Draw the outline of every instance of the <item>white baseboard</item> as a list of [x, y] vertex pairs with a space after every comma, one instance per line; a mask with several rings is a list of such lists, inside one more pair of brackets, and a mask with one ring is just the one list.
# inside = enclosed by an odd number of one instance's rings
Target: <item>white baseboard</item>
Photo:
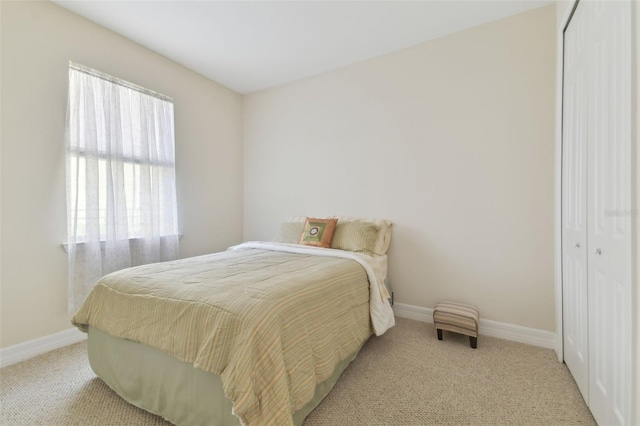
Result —
[[[550, 349], [556, 349], [556, 334], [552, 332], [494, 321], [480, 318], [479, 333], [486, 336], [501, 338], [507, 340], [519, 342]], [[397, 316], [429, 323], [433, 323], [433, 309], [398, 303], [394, 303], [393, 308], [394, 312]]]
[[70, 328], [70, 329], [39, 338], [28, 341], [1, 349], [0, 350], [0, 368], [5, 367], [50, 351], [79, 342], [87, 338], [86, 333], [82, 333], [76, 328]]

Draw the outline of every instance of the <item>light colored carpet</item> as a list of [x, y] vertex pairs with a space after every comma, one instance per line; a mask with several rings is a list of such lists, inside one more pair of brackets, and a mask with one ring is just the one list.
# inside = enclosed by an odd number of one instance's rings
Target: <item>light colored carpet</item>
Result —
[[[397, 325], [383, 336], [371, 338], [328, 396], [305, 421], [305, 426], [326, 425], [554, 425], [596, 424], [593, 419], [565, 365], [558, 362], [553, 351], [498, 339], [480, 336], [477, 350], [470, 349], [467, 337], [445, 332], [444, 341], [438, 341], [432, 324], [397, 318]], [[164, 420], [130, 405], [121, 399], [94, 375], [88, 364], [85, 343], [79, 343], [0, 370], [0, 425], [169, 425]]]

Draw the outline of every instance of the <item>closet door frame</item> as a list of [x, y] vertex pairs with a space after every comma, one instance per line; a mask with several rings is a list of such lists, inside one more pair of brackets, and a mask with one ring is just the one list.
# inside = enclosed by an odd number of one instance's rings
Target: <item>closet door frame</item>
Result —
[[[638, 270], [640, 266], [640, 174], [637, 169], [640, 165], [640, 57], [640, 3], [632, 2], [631, 9], [635, 22], [632, 32], [632, 56], [632, 104], [635, 108], [634, 125], [632, 126], [631, 193], [632, 218], [631, 222], [632, 254], [632, 292], [631, 315], [633, 340], [631, 343], [632, 351], [632, 396], [631, 419], [640, 426], [640, 275]], [[555, 295], [556, 329], [555, 352], [560, 362], [564, 361], [563, 340], [563, 297], [562, 240], [562, 160], [563, 147], [562, 143], [563, 131], [562, 125], [563, 113], [563, 89], [564, 32], [579, 1], [575, 0], [566, 8], [556, 6], [556, 11], [563, 15], [556, 18], [556, 87], [555, 170], [555, 227], [554, 231], [555, 273]]]

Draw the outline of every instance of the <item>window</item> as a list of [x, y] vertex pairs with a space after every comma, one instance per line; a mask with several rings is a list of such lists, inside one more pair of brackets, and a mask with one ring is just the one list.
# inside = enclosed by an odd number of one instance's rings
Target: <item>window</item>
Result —
[[67, 205], [70, 281], [70, 310], [77, 309], [97, 280], [107, 273], [130, 266], [177, 258], [178, 238], [175, 173], [174, 113], [172, 100], [165, 96], [75, 63], [69, 63], [69, 92], [66, 134], [67, 180]]

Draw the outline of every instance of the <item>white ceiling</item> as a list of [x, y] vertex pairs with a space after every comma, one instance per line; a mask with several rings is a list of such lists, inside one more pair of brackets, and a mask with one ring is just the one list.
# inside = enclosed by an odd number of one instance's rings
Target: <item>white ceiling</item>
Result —
[[552, 0], [510, 1], [467, 0], [462, 1], [184, 1], [52, 0], [57, 4], [132, 40], [240, 93], [249, 93], [321, 73], [408, 47], [467, 28], [550, 4]]

